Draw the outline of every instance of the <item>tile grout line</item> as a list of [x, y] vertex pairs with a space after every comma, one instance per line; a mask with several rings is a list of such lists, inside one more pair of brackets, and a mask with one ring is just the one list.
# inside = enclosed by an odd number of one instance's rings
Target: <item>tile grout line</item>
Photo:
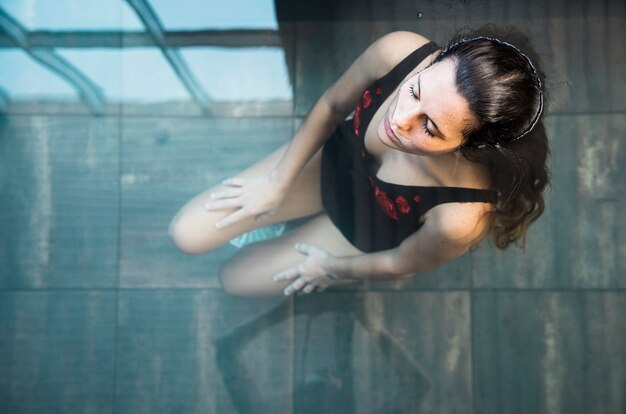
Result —
[[[511, 287], [499, 288], [491, 288], [487, 287], [483, 288], [461, 288], [435, 288], [413, 289], [380, 289], [358, 290], [334, 290], [330, 289], [325, 292], [336, 294], [356, 294], [365, 292], [370, 293], [381, 293], [385, 292], [406, 293], [461, 292], [491, 292], [495, 293], [508, 292], [537, 292], [556, 293], [560, 292], [564, 293], [597, 292], [613, 292], [626, 293], [626, 287], [606, 288], [515, 288]], [[44, 289], [34, 288], [16, 288], [0, 289], [0, 294], [7, 293], [39, 293], [62, 292], [101, 292], [112, 291], [116, 292], [123, 291], [130, 292], [135, 291], [139, 292], [160, 291], [223, 291], [218, 287], [160, 287], [106, 288], [73, 288], [48, 288]]]
[[[291, 375], [290, 404], [290, 413], [295, 414], [296, 405], [295, 396], [296, 356], [295, 351], [296, 337], [296, 333], [294, 317], [295, 303], [291, 299], [290, 306], [291, 317], [290, 318], [291, 338]], [[297, 82], [298, 72], [297, 68], [298, 38], [298, 25], [291, 26], [294, 31], [293, 40], [293, 57], [293, 91], [291, 124], [292, 136], [296, 133], [296, 119], [295, 114], [297, 106], [298, 93]]]
[[119, 322], [120, 306], [120, 293], [121, 271], [121, 245], [122, 193], [122, 134], [123, 122], [122, 120], [123, 110], [121, 106], [118, 116], [118, 203], [117, 232], [117, 263], [115, 291], [114, 334], [113, 367], [112, 407], [111, 408], [113, 414], [115, 414], [117, 406], [117, 389], [118, 345]]
[[471, 413], [474, 414], [476, 411], [475, 372], [474, 338], [473, 321], [473, 294], [474, 282], [473, 278], [474, 262], [474, 256], [470, 255], [470, 259], [469, 288], [468, 292], [469, 320], [469, 328], [470, 366], [471, 396], [470, 394], [471, 402]]

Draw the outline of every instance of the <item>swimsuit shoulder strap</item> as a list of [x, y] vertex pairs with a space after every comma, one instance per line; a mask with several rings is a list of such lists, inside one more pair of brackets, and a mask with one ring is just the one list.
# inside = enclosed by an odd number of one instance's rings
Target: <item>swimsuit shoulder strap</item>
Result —
[[491, 190], [457, 187], [430, 187], [430, 200], [433, 206], [444, 203], [453, 202], [495, 202], [496, 198], [496, 194]]

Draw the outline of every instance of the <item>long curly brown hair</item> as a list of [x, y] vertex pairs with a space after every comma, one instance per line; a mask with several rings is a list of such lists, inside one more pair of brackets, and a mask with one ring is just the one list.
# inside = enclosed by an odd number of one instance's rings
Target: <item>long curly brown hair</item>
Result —
[[467, 160], [487, 166], [491, 180], [491, 189], [496, 194], [495, 207], [490, 216], [490, 231], [498, 248], [505, 249], [513, 242], [524, 248], [526, 234], [531, 223], [538, 219], [545, 209], [544, 193], [550, 184], [548, 163], [550, 154], [547, 135], [542, 120], [545, 94], [545, 76], [539, 65], [540, 60], [527, 37], [512, 26], [498, 26], [491, 24], [470, 32], [458, 32], [431, 64], [447, 59], [453, 59], [456, 64], [456, 85], [460, 94], [466, 98], [478, 122], [473, 128], [464, 131], [465, 140], [459, 150]]

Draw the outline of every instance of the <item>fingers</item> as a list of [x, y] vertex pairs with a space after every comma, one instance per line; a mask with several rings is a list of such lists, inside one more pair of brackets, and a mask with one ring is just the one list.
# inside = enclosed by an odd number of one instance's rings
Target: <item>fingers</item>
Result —
[[232, 208], [241, 207], [241, 200], [233, 198], [218, 200], [205, 203], [204, 207], [208, 211], [213, 211], [227, 209]]
[[204, 204], [204, 208], [209, 211], [219, 210], [241, 206], [241, 201], [237, 200], [236, 198], [241, 196], [244, 192], [243, 188], [239, 186], [243, 185], [243, 179], [237, 178], [231, 178], [222, 182], [222, 184], [227, 185], [237, 186], [239, 187], [232, 187], [218, 190], [209, 194], [210, 201], [208, 201]]
[[288, 296], [295, 292], [299, 290], [304, 286], [306, 282], [303, 278], [299, 278], [284, 290], [284, 294]]
[[309, 245], [302, 243], [296, 243], [294, 246], [295, 249], [300, 252], [307, 255], [313, 250], [313, 247]]
[[[320, 286], [320, 275], [317, 275], [317, 272], [311, 270], [305, 271], [302, 264], [279, 273], [274, 276], [272, 280], [277, 281], [290, 280], [296, 278], [296, 280], [284, 289], [283, 293], [286, 295], [290, 295], [297, 291], [299, 295], [304, 294], [308, 294], [312, 292], [317, 288], [321, 292], [328, 286], [322, 286], [324, 282]], [[303, 243], [297, 243], [293, 246], [297, 251], [303, 254], [308, 255], [316, 252], [317, 248]], [[310, 259], [310, 258], [305, 260], [305, 262]]]
[[275, 281], [287, 280], [292, 279], [298, 276], [300, 273], [297, 268], [292, 268], [285, 271], [279, 273], [274, 276], [273, 279]]
[[243, 189], [240, 187], [236, 187], [238, 188], [234, 188], [226, 189], [214, 192], [209, 195], [210, 200], [216, 200], [223, 199], [232, 198], [240, 196], [243, 192]]
[[[284, 294], [289, 295], [297, 291], [300, 294], [308, 294], [312, 292], [317, 288], [319, 292], [324, 291], [328, 286], [317, 285], [309, 282], [304, 278], [299, 278], [293, 283], [286, 288], [285, 287]], [[296, 268], [293, 268], [286, 271], [277, 274], [272, 278], [276, 282], [284, 280], [289, 280], [297, 277], [300, 275], [300, 271]]]
[[208, 201], [203, 205], [207, 211], [211, 211], [224, 209], [236, 207], [240, 207], [242, 205], [241, 200], [237, 199], [237, 197], [240, 197], [244, 192], [243, 188], [239, 187], [237, 188], [231, 188], [219, 190], [209, 194], [210, 201]]
[[219, 229], [225, 227], [241, 220], [248, 216], [247, 215], [245, 211], [241, 209], [240, 209], [229, 215], [215, 223], [215, 227]]
[[307, 285], [307, 281], [302, 278], [299, 278], [293, 283], [286, 288], [285, 288], [283, 292], [286, 296], [290, 295], [295, 292], [298, 292], [298, 294], [309, 294], [317, 288], [318, 292], [322, 292], [329, 286], [322, 286], [309, 283]]
[[244, 185], [246, 180], [245, 178], [240, 178], [234, 177], [232, 178], [226, 179], [223, 181], [222, 182], [223, 185], [235, 186], [240, 187]]

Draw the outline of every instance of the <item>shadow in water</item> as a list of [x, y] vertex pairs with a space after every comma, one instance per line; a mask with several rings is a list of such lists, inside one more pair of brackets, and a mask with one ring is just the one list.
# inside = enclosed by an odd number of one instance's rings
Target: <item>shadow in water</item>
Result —
[[293, 399], [297, 413], [319, 412], [330, 413], [334, 412], [349, 413], [356, 411], [352, 380], [352, 324], [354, 319], [358, 320], [384, 355], [385, 359], [392, 367], [401, 386], [394, 390], [375, 410], [389, 413], [414, 411], [431, 387], [431, 382], [422, 366], [397, 338], [372, 319], [372, 312], [367, 312], [364, 294], [357, 292], [346, 292], [340, 300], [320, 301], [318, 295], [312, 300], [295, 298], [298, 302], [296, 306], [290, 306], [291, 299], [283, 301], [260, 316], [239, 325], [212, 339], [216, 348], [217, 364], [232, 402], [239, 413], [269, 412], [270, 407], [259, 391], [253, 372], [243, 362], [241, 351], [243, 347], [265, 330], [286, 320], [290, 317], [303, 316], [308, 317], [304, 340], [305, 348], [309, 341], [309, 326], [312, 318], [328, 312], [337, 313], [342, 325], [335, 328], [335, 346], [337, 358], [337, 373], [328, 368], [318, 369], [312, 373], [297, 375], [296, 380], [300, 377], [300, 382], [296, 384], [292, 395], [285, 395], [283, 399]]

